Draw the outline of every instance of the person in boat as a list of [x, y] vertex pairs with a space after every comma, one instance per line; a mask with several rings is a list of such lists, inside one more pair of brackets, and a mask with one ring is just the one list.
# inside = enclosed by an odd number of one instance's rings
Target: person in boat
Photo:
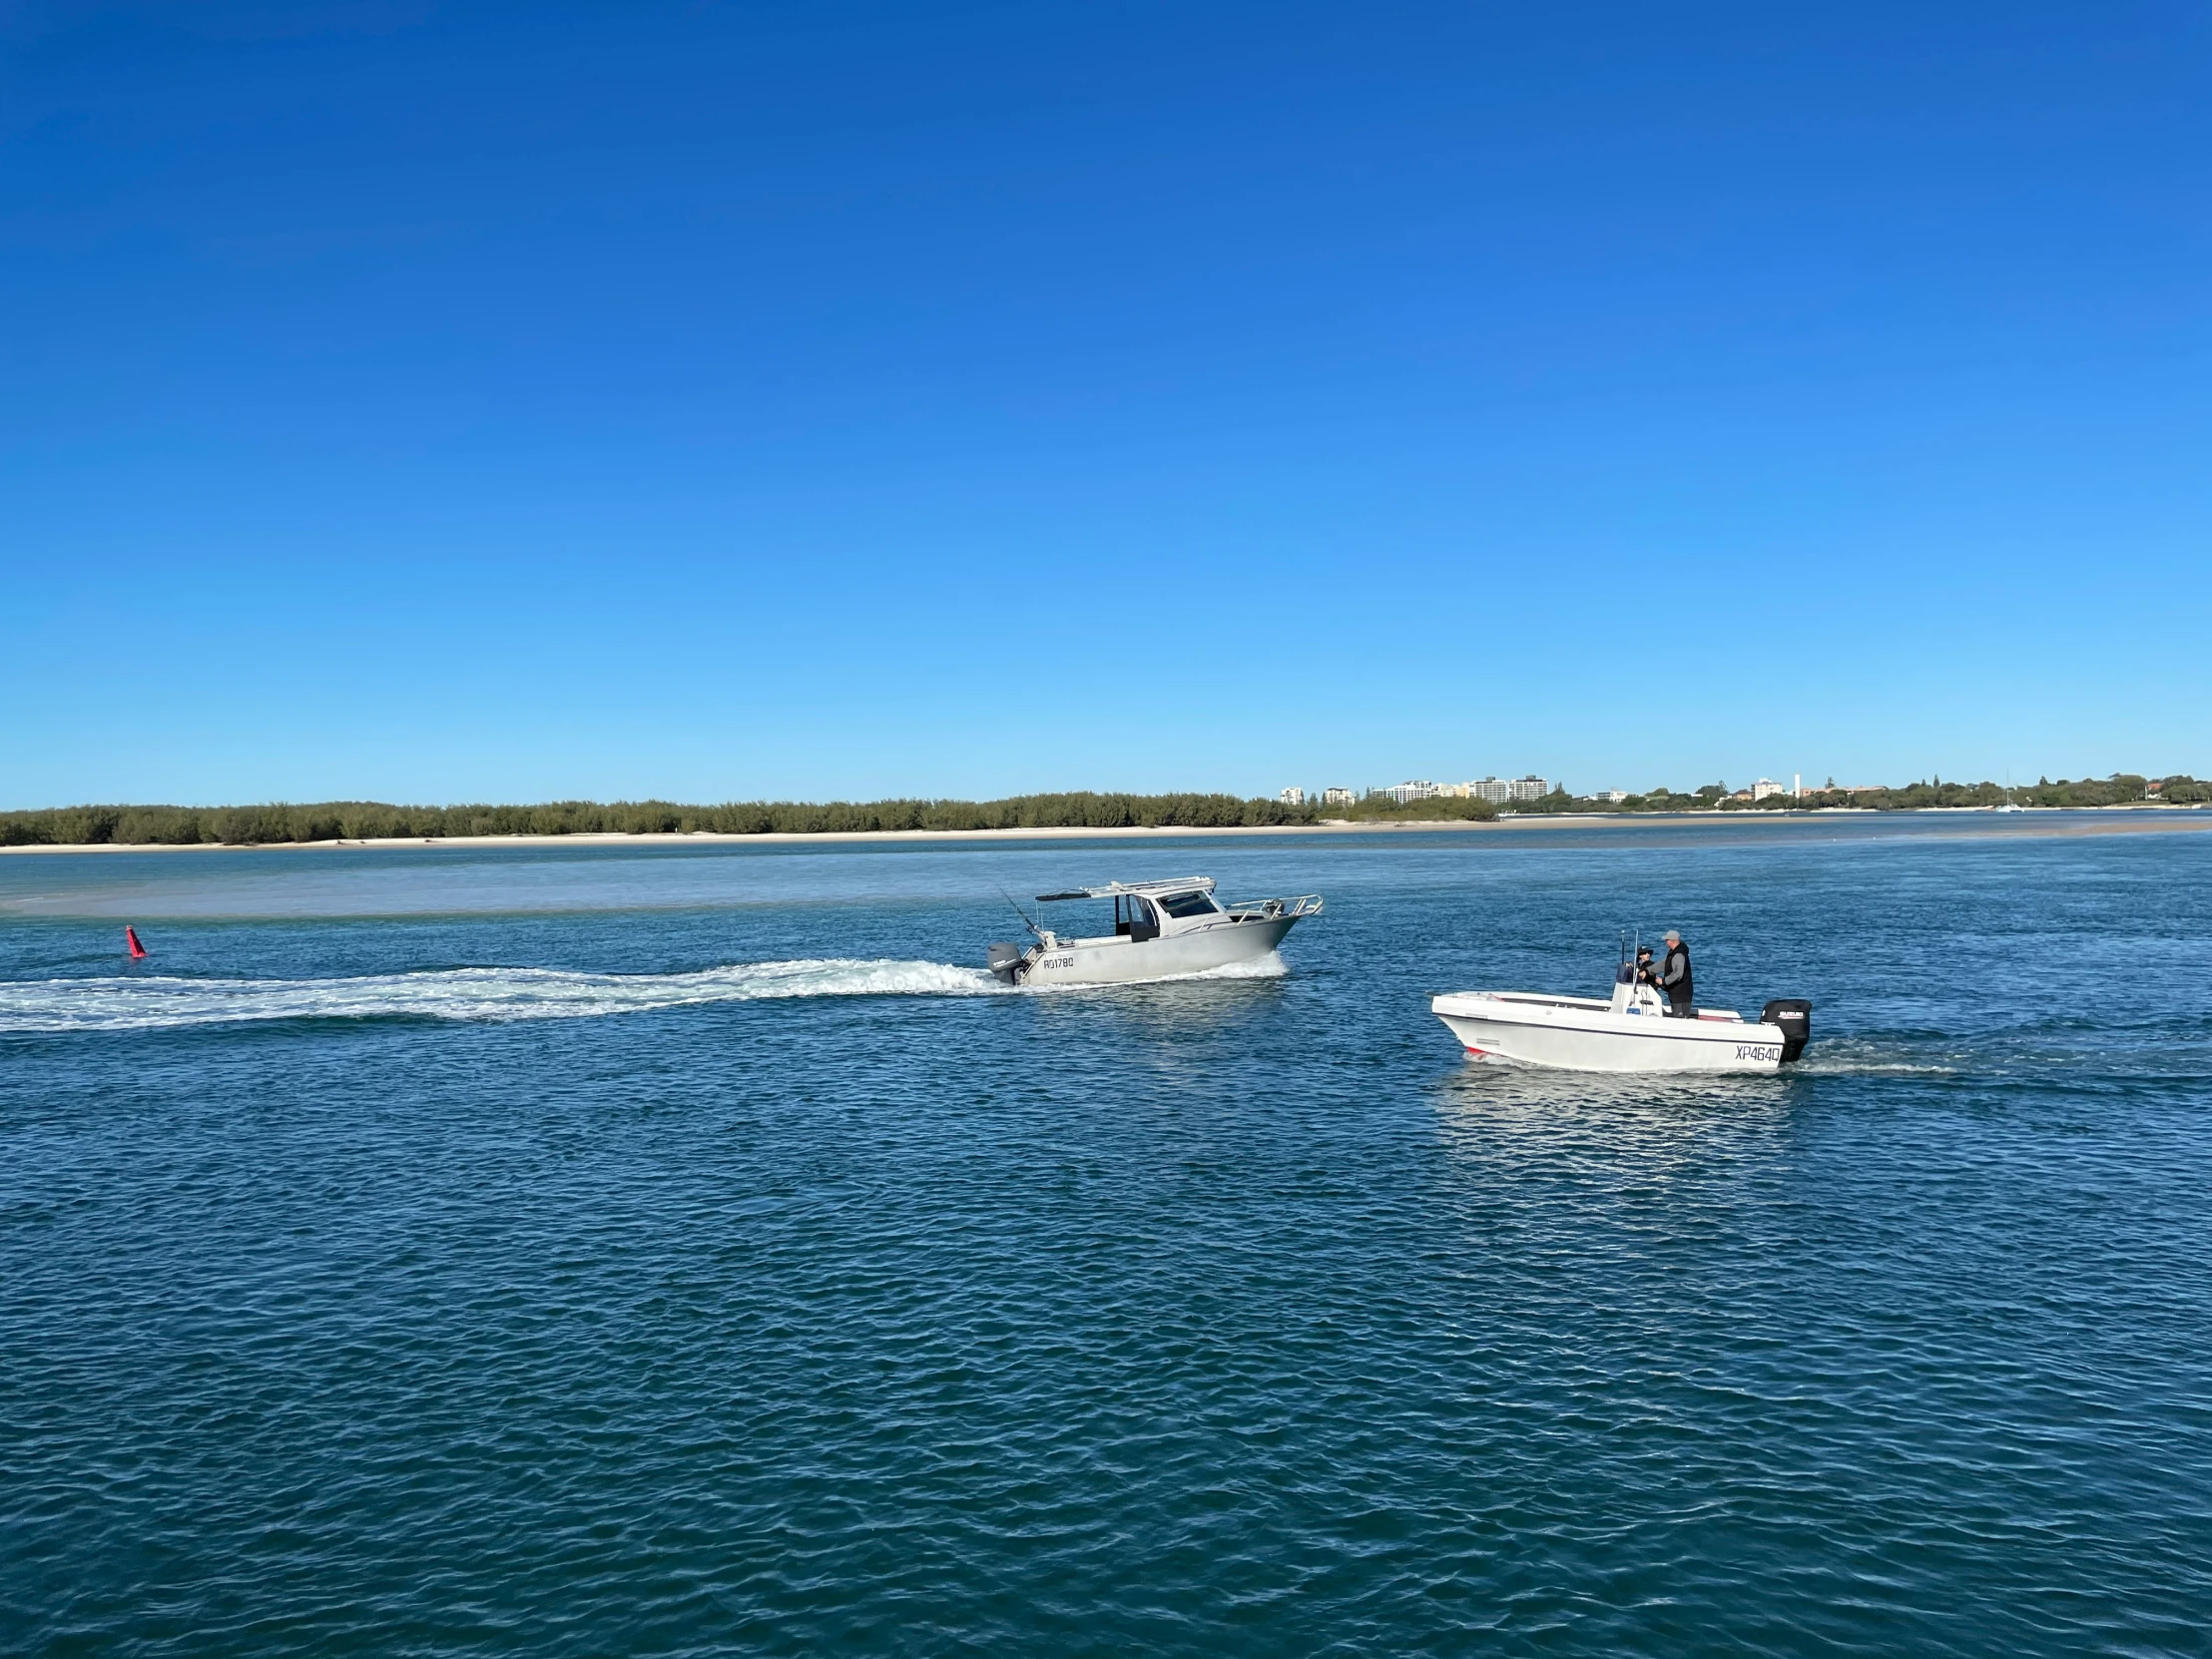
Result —
[[1636, 950], [1634, 964], [1629, 977], [1629, 982], [1640, 985], [1658, 986], [1659, 982], [1653, 958], [1652, 947], [1639, 945]]
[[1693, 983], [1690, 955], [1677, 930], [1669, 929], [1664, 935], [1667, 951], [1655, 981], [1664, 992], [1670, 1005], [1667, 1011], [1672, 1017], [1693, 1017]]

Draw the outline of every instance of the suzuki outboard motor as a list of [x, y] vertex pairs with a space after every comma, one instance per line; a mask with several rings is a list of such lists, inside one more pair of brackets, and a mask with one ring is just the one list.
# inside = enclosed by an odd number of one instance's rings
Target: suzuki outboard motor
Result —
[[1809, 1041], [1811, 1001], [1802, 999], [1778, 999], [1767, 1002], [1760, 1016], [1761, 1023], [1775, 1025], [1785, 1034], [1780, 1063], [1787, 1064], [1798, 1060]]
[[1010, 985], [1016, 981], [1019, 964], [1024, 953], [1021, 944], [1007, 941], [991, 941], [987, 948], [987, 965], [991, 973]]

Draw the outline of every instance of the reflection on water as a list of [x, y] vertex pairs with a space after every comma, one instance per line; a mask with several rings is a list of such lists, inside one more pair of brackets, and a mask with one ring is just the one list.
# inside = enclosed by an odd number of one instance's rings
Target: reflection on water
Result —
[[1518, 1157], [1540, 1156], [1548, 1150], [1580, 1158], [1628, 1155], [1646, 1159], [1702, 1152], [1718, 1141], [1741, 1141], [1748, 1135], [1771, 1135], [1784, 1121], [1803, 1084], [1787, 1074], [1725, 1074], [1709, 1076], [1582, 1073], [1472, 1059], [1439, 1078], [1430, 1094], [1445, 1145], [1455, 1155], [1477, 1148], [1486, 1158], [1501, 1140], [1515, 1143]]

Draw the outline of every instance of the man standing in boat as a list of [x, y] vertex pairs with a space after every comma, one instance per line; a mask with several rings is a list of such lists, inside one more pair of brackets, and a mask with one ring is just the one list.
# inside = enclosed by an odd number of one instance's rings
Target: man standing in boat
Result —
[[1664, 935], [1667, 951], [1656, 980], [1670, 1001], [1669, 1014], [1674, 1017], [1693, 1017], [1693, 980], [1689, 953], [1678, 931], [1670, 928]]

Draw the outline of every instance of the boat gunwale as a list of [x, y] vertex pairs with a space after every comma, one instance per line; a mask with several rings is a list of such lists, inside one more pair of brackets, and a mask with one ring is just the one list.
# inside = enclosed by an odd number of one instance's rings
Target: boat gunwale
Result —
[[[1697, 1041], [1731, 1043], [1787, 1041], [1783, 1028], [1763, 1022], [1747, 1020], [1678, 1020], [1663, 1016], [1613, 1015], [1610, 1004], [1589, 999], [1548, 998], [1488, 992], [1436, 993], [1431, 1002], [1431, 1012], [1442, 1019], [1488, 1020], [1499, 1025], [1573, 1031], [1585, 1035], [1598, 1035], [1653, 1041]], [[1573, 1014], [1604, 1014], [1606, 1022], [1562, 1024], [1556, 1021], [1443, 1007], [1445, 1001], [1463, 997], [1479, 997], [1495, 1003], [1558, 1007]], [[1649, 1025], [1630, 1027], [1623, 1022], [1632, 1017], [1651, 1020]], [[1774, 1033], [1773, 1037], [1752, 1038], [1751, 1033]]]

